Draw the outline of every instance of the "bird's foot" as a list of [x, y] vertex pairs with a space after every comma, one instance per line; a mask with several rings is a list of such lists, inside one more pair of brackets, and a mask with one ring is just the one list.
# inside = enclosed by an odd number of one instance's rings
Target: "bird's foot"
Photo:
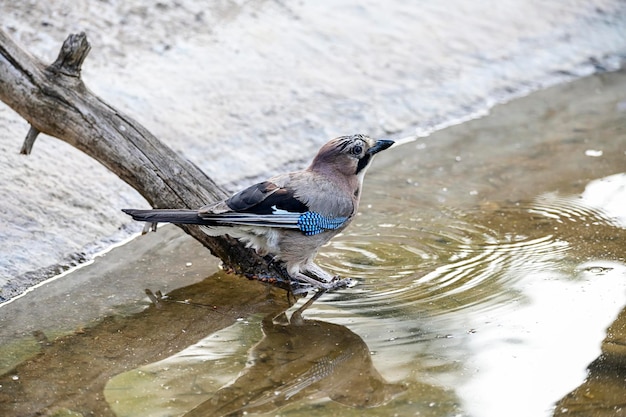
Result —
[[311, 262], [306, 265], [302, 271], [306, 276], [313, 278], [321, 282], [330, 283], [340, 278], [338, 276], [334, 276], [330, 274], [318, 265]]
[[301, 294], [312, 290], [316, 290], [322, 292], [329, 292], [341, 289], [354, 287], [357, 283], [356, 280], [349, 278], [340, 278], [339, 276], [335, 276], [331, 281], [327, 282], [318, 281], [303, 274], [299, 274], [291, 283], [291, 290], [293, 294]]
[[[319, 291], [323, 292], [334, 291], [340, 289], [353, 287], [357, 284], [356, 280], [348, 278], [342, 278], [328, 274], [314, 273], [315, 271], [309, 271], [305, 274], [301, 272], [292, 275], [286, 270], [285, 265], [270, 254], [264, 257], [268, 264], [268, 269], [276, 270], [277, 274], [253, 274], [245, 272], [222, 263], [222, 267], [225, 272], [238, 274], [247, 277], [248, 279], [266, 283], [281, 288], [289, 290], [293, 295], [305, 294], [310, 291]], [[290, 277], [287, 283], [282, 277]]]
[[336, 275], [330, 283], [326, 284], [330, 286], [329, 290], [334, 290], [338, 289], [351, 288], [357, 285], [357, 281], [355, 279], [349, 278], [342, 278]]

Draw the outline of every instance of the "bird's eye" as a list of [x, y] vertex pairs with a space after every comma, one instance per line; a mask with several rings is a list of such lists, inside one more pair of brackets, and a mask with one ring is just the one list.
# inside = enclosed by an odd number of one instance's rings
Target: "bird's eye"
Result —
[[362, 152], [363, 151], [363, 147], [360, 145], [355, 145], [352, 149], [352, 153], [356, 155], [360, 155]]

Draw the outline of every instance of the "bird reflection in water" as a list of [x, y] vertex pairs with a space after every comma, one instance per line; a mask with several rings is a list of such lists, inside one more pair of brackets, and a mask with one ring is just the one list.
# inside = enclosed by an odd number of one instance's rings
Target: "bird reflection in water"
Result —
[[323, 292], [319, 292], [289, 318], [285, 311], [268, 315], [262, 320], [263, 339], [251, 349], [247, 366], [237, 380], [216, 392], [212, 397], [187, 413], [184, 417], [233, 416], [249, 413], [263, 413], [274, 411], [292, 402], [304, 399], [312, 400], [327, 397], [334, 401], [348, 406], [364, 408], [382, 405], [405, 390], [403, 385], [387, 383], [373, 365], [368, 347], [360, 337], [344, 326], [317, 320], [303, 319], [302, 314]]

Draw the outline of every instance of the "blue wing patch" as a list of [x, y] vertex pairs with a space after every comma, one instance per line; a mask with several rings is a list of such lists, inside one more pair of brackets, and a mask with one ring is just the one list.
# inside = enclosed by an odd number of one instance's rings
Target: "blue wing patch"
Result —
[[305, 235], [310, 236], [318, 234], [328, 230], [334, 230], [342, 226], [347, 219], [347, 217], [327, 218], [316, 212], [304, 212], [298, 219], [297, 224], [299, 228]]

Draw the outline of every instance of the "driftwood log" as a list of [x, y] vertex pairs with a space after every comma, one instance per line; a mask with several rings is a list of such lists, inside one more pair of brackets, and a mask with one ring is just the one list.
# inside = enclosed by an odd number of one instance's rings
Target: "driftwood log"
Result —
[[[86, 87], [80, 76], [82, 64], [90, 50], [90, 46], [84, 33], [70, 35], [65, 41], [56, 61], [47, 66], [20, 48], [4, 31], [0, 30], [0, 99], [24, 118], [31, 126], [21, 150], [24, 155], [30, 153], [37, 136], [41, 132], [65, 141], [98, 161], [135, 189], [155, 208], [196, 208], [225, 198], [227, 193], [190, 161], [180, 157], [136, 121], [118, 111], [95, 95]], [[267, 265], [266, 261], [237, 241], [228, 237], [209, 237], [196, 226], [180, 225], [182, 229], [205, 246], [227, 266], [249, 278], [256, 278], [288, 290], [288, 276], [281, 268]]]

